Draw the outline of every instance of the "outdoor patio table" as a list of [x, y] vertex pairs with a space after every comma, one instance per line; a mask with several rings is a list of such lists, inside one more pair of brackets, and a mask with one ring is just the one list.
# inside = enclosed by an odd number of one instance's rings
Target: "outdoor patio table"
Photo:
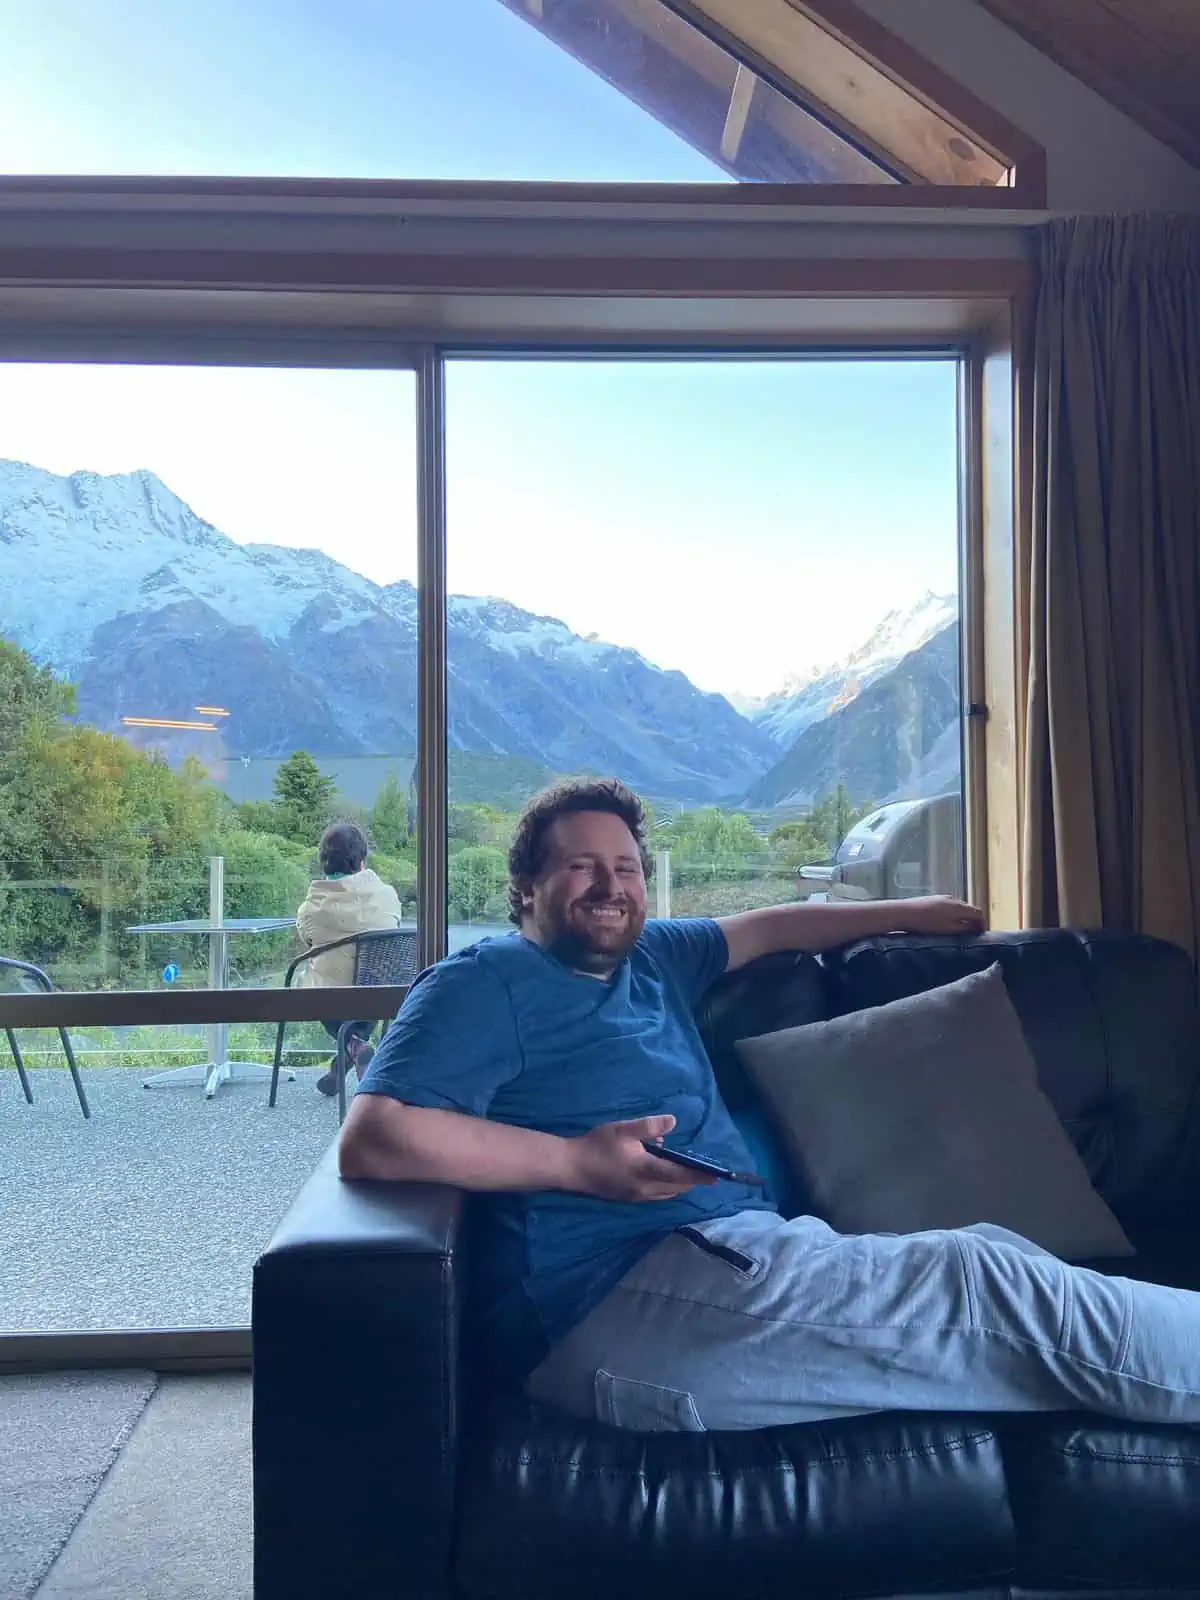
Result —
[[[147, 934], [189, 934], [207, 937], [210, 941], [209, 988], [220, 989], [228, 987], [228, 954], [230, 937], [237, 934], [258, 934], [294, 927], [295, 917], [251, 917], [216, 920], [201, 918], [129, 926], [127, 932]], [[203, 1084], [204, 1097], [212, 1098], [221, 1084], [237, 1079], [250, 1081], [270, 1078], [271, 1067], [263, 1064], [230, 1060], [228, 1053], [229, 1023], [217, 1023], [208, 1028], [210, 1060], [207, 1064], [165, 1070], [144, 1080], [147, 1088], [176, 1084]]]

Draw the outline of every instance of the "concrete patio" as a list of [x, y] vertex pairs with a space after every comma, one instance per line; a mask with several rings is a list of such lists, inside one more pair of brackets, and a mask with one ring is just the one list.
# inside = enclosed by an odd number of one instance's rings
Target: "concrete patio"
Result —
[[31, 1074], [34, 1104], [26, 1104], [10, 1061], [0, 1047], [0, 1315], [0, 1332], [247, 1326], [252, 1266], [290, 1202], [337, 1132], [337, 1105], [314, 1091], [320, 1066], [298, 1069], [294, 1083], [281, 1078], [278, 1105], [268, 1109], [266, 1082], [226, 1084], [210, 1102], [194, 1087], [143, 1088], [146, 1068], [80, 1066], [93, 1116], [84, 1121], [67, 1071], [48, 1067]]

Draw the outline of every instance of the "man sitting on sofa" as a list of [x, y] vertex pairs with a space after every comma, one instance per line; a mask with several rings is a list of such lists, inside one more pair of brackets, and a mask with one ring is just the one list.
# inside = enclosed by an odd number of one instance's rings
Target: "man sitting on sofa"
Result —
[[646, 920], [647, 851], [642, 803], [616, 780], [570, 780], [534, 797], [519, 820], [509, 857], [511, 917], [518, 931], [456, 953], [419, 976], [361, 1084], [341, 1135], [343, 1177], [439, 1182], [479, 1192], [482, 1232], [472, 1258], [486, 1346], [505, 1379], [575, 1415], [642, 1429], [747, 1429], [883, 1409], [1050, 1410], [1081, 1407], [1141, 1421], [1200, 1421], [1200, 1295], [1075, 1269], [1019, 1236], [988, 1226], [901, 1235], [840, 1235], [812, 1216], [783, 1219], [754, 1186], [699, 1175], [648, 1153], [645, 1142], [668, 1142], [743, 1173], [753, 1162], [722, 1101], [691, 1013], [702, 992], [721, 975], [775, 950], [821, 950], [883, 932], [975, 933], [983, 926], [979, 911], [954, 899], [780, 906], [717, 919]]

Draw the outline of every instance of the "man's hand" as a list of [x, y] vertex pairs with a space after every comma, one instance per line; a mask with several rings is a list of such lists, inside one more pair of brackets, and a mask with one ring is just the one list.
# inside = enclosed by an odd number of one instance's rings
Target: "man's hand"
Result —
[[646, 1152], [643, 1141], [658, 1141], [676, 1125], [672, 1115], [661, 1115], [601, 1125], [568, 1141], [566, 1188], [612, 1201], [635, 1202], [672, 1199], [698, 1185], [715, 1183], [716, 1178], [666, 1162]]
[[980, 933], [985, 927], [984, 912], [969, 904], [949, 896], [933, 896], [906, 900], [898, 900], [894, 904], [896, 930], [948, 935]]

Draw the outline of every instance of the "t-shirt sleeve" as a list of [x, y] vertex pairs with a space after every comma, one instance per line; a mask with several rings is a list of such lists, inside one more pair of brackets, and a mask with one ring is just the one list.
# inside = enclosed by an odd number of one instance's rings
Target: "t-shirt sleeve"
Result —
[[418, 975], [374, 1057], [357, 1092], [383, 1095], [415, 1105], [485, 1116], [497, 1089], [520, 1073], [522, 1061], [511, 997], [501, 978], [470, 949], [450, 957]]
[[641, 937], [643, 945], [680, 989], [689, 1004], [695, 1004], [708, 987], [727, 969], [729, 954], [726, 938], [718, 923], [712, 918], [682, 918], [678, 919], [651, 919], [645, 923]]

